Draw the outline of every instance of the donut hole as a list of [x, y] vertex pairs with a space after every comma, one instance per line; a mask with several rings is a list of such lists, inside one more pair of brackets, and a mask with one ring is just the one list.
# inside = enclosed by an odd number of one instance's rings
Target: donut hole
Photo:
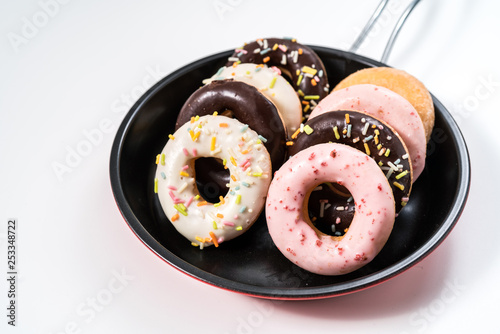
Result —
[[195, 160], [194, 164], [195, 166], [196, 184], [201, 197], [206, 201], [210, 203], [218, 203], [220, 200], [220, 196], [225, 197], [229, 190], [229, 188], [225, 185], [228, 184], [230, 179], [230, 174], [228, 170], [224, 168], [223, 164], [221, 159], [209, 157], [202, 157]]
[[311, 192], [307, 205], [309, 218], [314, 227], [322, 233], [336, 237], [340, 237], [344, 235], [351, 224], [355, 211], [354, 201], [348, 189], [337, 183], [326, 182], [319, 185]]
[[278, 67], [281, 72], [281, 76], [286, 80], [287, 80], [290, 85], [292, 85], [293, 88], [296, 83], [296, 79], [294, 83], [294, 81], [293, 77], [290, 71], [286, 68], [282, 67]]
[[231, 118], [235, 118], [234, 114], [232, 110], [227, 109], [227, 110], [222, 111], [219, 115]]

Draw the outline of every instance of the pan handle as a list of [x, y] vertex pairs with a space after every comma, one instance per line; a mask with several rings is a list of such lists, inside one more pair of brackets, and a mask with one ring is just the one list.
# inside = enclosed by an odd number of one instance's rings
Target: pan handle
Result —
[[[389, 57], [396, 39], [406, 20], [412, 11], [421, 0], [413, 0], [401, 15], [392, 32], [387, 43], [383, 53], [380, 61], [383, 63], [386, 63]], [[371, 30], [385, 8], [389, 0], [382, 0], [377, 7], [367, 23], [351, 47], [349, 51], [353, 53], [357, 51], [360, 46], [365, 39], [369, 32]]]

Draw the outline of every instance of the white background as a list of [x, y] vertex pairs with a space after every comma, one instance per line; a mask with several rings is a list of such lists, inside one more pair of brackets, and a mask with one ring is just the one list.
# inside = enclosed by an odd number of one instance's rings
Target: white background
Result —
[[[500, 155], [498, 134], [500, 97], [499, 1], [423, 0], [410, 17], [397, 42], [388, 63], [418, 77], [445, 104], [459, 124], [471, 153], [472, 181], [468, 203], [456, 228], [440, 247], [426, 259], [403, 274], [379, 286], [347, 296], [307, 302], [275, 302], [247, 297], [203, 284], [175, 270], [154, 255], [131, 233], [116, 207], [109, 182], [108, 167], [110, 149], [116, 130], [131, 104], [164, 75], [196, 59], [237, 46], [260, 37], [293, 36], [301, 43], [348, 49], [379, 0], [281, 1], [219, 0], [199, 1], [110, 1], [1, 0], [0, 19], [0, 268], [0, 332], [5, 333], [292, 333], [491, 333], [500, 331], [498, 316], [500, 309], [500, 226], [497, 211]], [[18, 291], [17, 327], [7, 326], [6, 227], [8, 218], [18, 218]], [[395, 21], [408, 2], [395, 0], [358, 53], [378, 59]], [[70, 168], [65, 161], [72, 150], [82, 149], [88, 134], [99, 130], [102, 136]], [[62, 175], [53, 169], [57, 163], [69, 167]]]

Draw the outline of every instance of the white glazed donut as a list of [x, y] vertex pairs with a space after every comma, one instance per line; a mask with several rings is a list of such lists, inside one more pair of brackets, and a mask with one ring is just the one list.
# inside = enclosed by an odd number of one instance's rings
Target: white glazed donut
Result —
[[233, 66], [225, 67], [221, 67], [215, 75], [210, 78], [203, 81], [204, 85], [215, 80], [232, 79], [246, 83], [255, 87], [270, 100], [275, 104], [284, 122], [289, 138], [298, 128], [302, 120], [302, 110], [301, 103], [294, 89], [287, 80], [281, 76], [281, 72], [277, 67], [270, 68], [263, 64], [241, 63]]
[[[223, 116], [208, 115], [194, 118], [179, 128], [170, 138], [162, 151], [157, 157], [157, 168], [155, 178], [155, 190], [158, 194], [161, 205], [167, 216], [177, 230], [195, 246], [204, 247], [212, 244], [217, 246], [222, 242], [235, 238], [245, 232], [255, 222], [263, 208], [271, 177], [271, 164], [269, 155], [262, 142], [266, 140], [247, 126], [237, 120]], [[196, 185], [194, 164], [196, 159], [201, 157], [211, 157], [221, 159], [230, 172], [231, 177], [228, 193], [217, 203], [207, 203], [201, 196]]]
[[[294, 155], [276, 172], [270, 187], [266, 204], [266, 216], [270, 235], [278, 249], [291, 261], [300, 267], [311, 272], [323, 275], [339, 275], [351, 272], [370, 262], [379, 252], [385, 244], [392, 230], [395, 217], [395, 205], [392, 191], [386, 178], [375, 161], [364, 153], [346, 145], [335, 143], [326, 143], [312, 146]], [[322, 233], [313, 226], [308, 216], [307, 205], [310, 194], [315, 187], [324, 182], [335, 182], [346, 187], [352, 195], [355, 202], [355, 215], [345, 235], [340, 237], [335, 237]]]

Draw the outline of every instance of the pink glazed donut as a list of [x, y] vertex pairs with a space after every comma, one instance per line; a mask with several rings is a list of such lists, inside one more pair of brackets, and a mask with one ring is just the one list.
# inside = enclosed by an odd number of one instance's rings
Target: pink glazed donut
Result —
[[389, 124], [400, 136], [407, 146], [412, 163], [413, 171], [413, 183], [423, 171], [425, 164], [427, 142], [423, 124], [421, 119], [414, 107], [404, 98], [400, 95], [386, 88], [370, 84], [360, 84], [344, 88], [333, 92], [320, 101], [309, 117], [311, 119], [325, 112], [339, 110], [355, 110], [365, 112]]
[[[349, 273], [369, 263], [380, 251], [387, 241], [392, 230], [395, 218], [395, 204], [392, 190], [385, 176], [375, 161], [364, 153], [346, 145], [335, 143], [326, 143], [312, 146], [294, 155], [276, 172], [270, 186], [266, 203], [266, 215], [269, 233], [278, 249], [292, 262], [305, 270], [322, 275], [340, 275]], [[307, 210], [307, 205], [310, 194], [315, 187], [324, 182], [335, 182], [346, 187], [351, 193], [355, 202], [355, 213], [351, 225], [344, 236], [336, 237], [325, 234], [316, 229], [310, 221]]]

